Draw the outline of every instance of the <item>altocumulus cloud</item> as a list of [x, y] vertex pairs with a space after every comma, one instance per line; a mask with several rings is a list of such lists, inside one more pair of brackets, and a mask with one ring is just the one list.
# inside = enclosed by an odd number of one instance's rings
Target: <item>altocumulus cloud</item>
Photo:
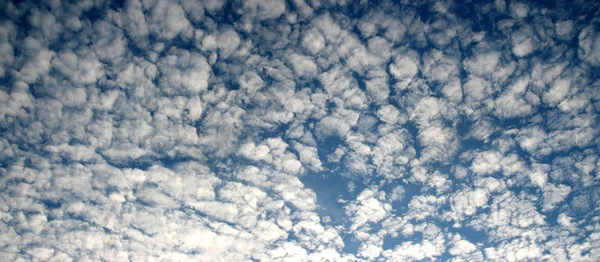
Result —
[[553, 1], [399, 1], [271, 0], [229, 1], [207, 0], [49, 1], [0, 1], [0, 261], [564, 261], [595, 261], [600, 255], [600, 125], [600, 20], [598, 3]]

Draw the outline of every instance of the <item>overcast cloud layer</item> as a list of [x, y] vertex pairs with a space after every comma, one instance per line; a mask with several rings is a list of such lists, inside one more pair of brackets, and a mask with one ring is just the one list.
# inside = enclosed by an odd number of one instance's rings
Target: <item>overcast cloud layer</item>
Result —
[[502, 0], [477, 4], [446, 1], [386, 1], [250, 0], [223, 2], [216, 0], [46, 1], [0, 1], [0, 261], [518, 261], [596, 261], [600, 255], [600, 125], [600, 10], [594, 1], [519, 2]]

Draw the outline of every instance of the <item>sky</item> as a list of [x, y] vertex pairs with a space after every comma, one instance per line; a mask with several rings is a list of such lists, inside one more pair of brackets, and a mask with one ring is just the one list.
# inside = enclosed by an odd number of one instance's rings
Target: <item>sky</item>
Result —
[[14, 1], [0, 0], [0, 261], [596, 261], [600, 255], [600, 2], [591, 1], [464, 1], [240, 0]]

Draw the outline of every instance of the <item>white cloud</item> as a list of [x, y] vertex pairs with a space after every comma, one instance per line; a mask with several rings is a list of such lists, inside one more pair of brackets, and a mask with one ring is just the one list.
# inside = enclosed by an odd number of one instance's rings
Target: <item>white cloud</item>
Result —
[[519, 143], [520, 147], [529, 152], [544, 155], [548, 154], [550, 150], [545, 148], [541, 148], [543, 145], [543, 143], [546, 139], [547, 134], [544, 130], [537, 126], [534, 126], [529, 128], [521, 130], [519, 136], [518, 134], [517, 140]]
[[486, 53], [477, 53], [477, 55], [465, 61], [464, 63], [467, 69], [470, 72], [477, 75], [482, 76], [488, 75], [493, 73], [497, 65], [498, 66], [501, 54], [498, 52], [488, 52]]
[[288, 58], [289, 63], [290, 63], [292, 68], [297, 76], [310, 78], [316, 76], [317, 72], [317, 66], [312, 59], [309, 57], [296, 54], [291, 54]]
[[251, 142], [245, 144], [241, 146], [238, 153], [245, 157], [252, 160], [261, 160], [267, 157], [270, 152], [269, 146], [265, 145], [261, 145], [257, 146], [253, 143]]
[[410, 58], [402, 56], [395, 57], [394, 63], [390, 65], [389, 70], [393, 77], [399, 80], [403, 80], [408, 81], [417, 74], [418, 70], [417, 63]]
[[286, 3], [281, 0], [277, 0], [259, 1], [254, 0], [250, 1], [245, 1], [243, 5], [243, 11], [248, 14], [250, 14], [257, 19], [262, 20], [275, 19], [281, 16], [285, 12], [286, 8]]
[[394, 124], [398, 122], [400, 116], [400, 112], [394, 106], [390, 105], [385, 105], [380, 108], [377, 112], [378, 117], [384, 122], [391, 124]]
[[419, 128], [418, 140], [423, 146], [421, 161], [445, 161], [453, 155], [458, 148], [458, 140], [455, 128], [445, 126], [442, 124], [444, 119], [452, 120], [454, 116], [452, 108], [441, 99], [437, 99], [432, 97], [427, 97], [420, 100], [415, 109], [411, 114], [411, 120], [415, 120]]
[[512, 35], [512, 51], [515, 56], [520, 57], [524, 57], [530, 54], [535, 50], [535, 45], [534, 47], [535, 42], [534, 40], [528, 33], [524, 32], [519, 32]]
[[323, 137], [334, 135], [341, 137], [343, 137], [350, 131], [350, 126], [347, 121], [343, 121], [345, 119], [332, 116], [328, 116], [324, 118], [319, 122], [318, 130], [317, 134]]
[[478, 174], [490, 174], [501, 170], [501, 163], [503, 156], [500, 152], [494, 151], [488, 151], [477, 154], [475, 159], [472, 163], [470, 169], [474, 172]]
[[393, 261], [415, 261], [427, 259], [433, 259], [441, 255], [445, 250], [444, 244], [437, 241], [433, 242], [429, 240], [425, 240], [419, 243], [415, 243], [411, 241], [404, 242], [400, 245], [396, 247], [393, 251], [389, 252], [388, 251], [384, 252], [384, 256], [389, 259]]
[[564, 79], [558, 79], [553, 82], [553, 83], [551, 87], [544, 93], [543, 100], [550, 105], [559, 103], [563, 100], [564, 100], [567, 95], [569, 92], [570, 87], [570, 83], [568, 80]]
[[533, 111], [533, 107], [527, 100], [523, 99], [525, 93], [527, 89], [529, 82], [529, 77], [524, 77], [519, 79], [514, 83], [508, 87], [506, 91], [497, 98], [495, 102], [495, 112], [498, 116], [506, 118], [516, 117], [525, 115], [529, 115]]
[[513, 2], [510, 6], [510, 11], [514, 18], [523, 18], [527, 17], [530, 9], [528, 8], [530, 7], [525, 4], [517, 2]]
[[475, 107], [479, 107], [477, 105], [485, 103], [488, 98], [492, 95], [492, 90], [489, 82], [484, 79], [477, 77], [471, 77], [463, 86], [463, 91], [465, 95], [465, 101], [470, 104], [471, 104]]
[[320, 52], [324, 49], [326, 44], [325, 41], [324, 37], [316, 30], [306, 30], [302, 38], [302, 45], [305, 49], [309, 53], [314, 55], [319, 53]]
[[465, 218], [475, 214], [480, 209], [486, 207], [489, 197], [489, 192], [483, 189], [477, 189], [470, 191], [460, 191], [456, 193], [452, 196], [451, 203], [451, 212], [450, 216], [453, 216], [453, 221], [460, 222], [465, 219]]
[[561, 37], [565, 38], [572, 35], [573, 29], [573, 21], [569, 20], [565, 20], [563, 21], [559, 21], [555, 23], [555, 31], [558, 36]]
[[444, 82], [451, 78], [452, 76], [456, 76], [458, 73], [458, 66], [457, 62], [453, 57], [435, 49], [431, 51], [426, 53], [423, 58], [423, 70], [424, 76], [428, 78], [432, 81], [437, 81]]
[[460, 240], [456, 242], [455, 242], [450, 249], [449, 253], [452, 255], [461, 255], [473, 252], [473, 251], [478, 250], [476, 246], [470, 242], [465, 240]]
[[133, 0], [125, 2], [125, 12], [121, 13], [124, 19], [123, 25], [128, 35], [132, 37], [136, 41], [144, 41], [149, 33], [149, 29], [146, 20], [142, 4], [139, 0]]
[[158, 69], [161, 75], [160, 82], [167, 93], [174, 93], [179, 92], [191, 94], [197, 94], [204, 91], [208, 88], [208, 82], [212, 70], [204, 56], [184, 50], [173, 50], [158, 63]]
[[543, 200], [543, 211], [550, 211], [554, 209], [558, 203], [562, 201], [568, 196], [571, 191], [571, 187], [564, 185], [560, 185], [556, 186], [552, 184], [549, 184], [544, 187]]
[[42, 48], [36, 40], [29, 38], [25, 40], [25, 44], [31, 51], [37, 54], [29, 60], [19, 69], [18, 74], [19, 79], [27, 83], [32, 83], [36, 81], [40, 76], [45, 75], [50, 71], [51, 67], [51, 61], [55, 54], [53, 51], [44, 50], [39, 48]]
[[420, 195], [413, 198], [408, 204], [410, 217], [415, 219], [419, 221], [423, 220], [430, 216], [436, 216], [437, 212], [441, 205], [443, 204], [448, 200], [444, 197], [437, 197], [430, 195]]
[[346, 209], [347, 215], [351, 217], [352, 225], [350, 228], [350, 230], [354, 231], [358, 229], [368, 223], [374, 223], [378, 222], [384, 218], [389, 214], [391, 210], [391, 206], [386, 203], [382, 203], [377, 197], [378, 192], [370, 189], [367, 189], [359, 194], [355, 202], [348, 205]]
[[184, 12], [183, 8], [177, 4], [169, 1], [159, 0], [152, 7], [147, 19], [149, 31], [151, 32], [159, 38], [167, 40], [171, 40], [181, 34], [191, 34], [192, 27]]
[[422, 157], [423, 161], [427, 161], [431, 160], [438, 161], [444, 161], [450, 158], [457, 151], [458, 143], [454, 129], [449, 128], [445, 128], [437, 126], [432, 126], [430, 127], [426, 127], [420, 130], [418, 137], [420, 142], [424, 145], [424, 150]]
[[597, 65], [600, 64], [600, 51], [598, 51], [600, 46], [600, 35], [594, 30], [593, 26], [588, 26], [583, 29], [580, 33], [578, 37], [579, 41], [579, 45], [578, 54], [579, 58], [593, 65]]
[[459, 103], [462, 101], [463, 97], [463, 91], [461, 86], [461, 82], [457, 79], [451, 81], [443, 87], [442, 92], [444, 95], [450, 102], [455, 103]]
[[233, 30], [229, 29], [224, 32], [220, 33], [217, 39], [217, 44], [220, 52], [219, 53], [220, 56], [226, 58], [230, 56], [240, 45], [241, 40], [237, 33]]
[[11, 65], [14, 61], [15, 57], [14, 52], [14, 48], [11, 42], [13, 42], [16, 36], [16, 31], [17, 33], [16, 27], [12, 22], [6, 21], [0, 24], [0, 34], [2, 37], [0, 44], [0, 65], [2, 65], [2, 68], [0, 68], [0, 77], [4, 77], [7, 72], [5, 66]]

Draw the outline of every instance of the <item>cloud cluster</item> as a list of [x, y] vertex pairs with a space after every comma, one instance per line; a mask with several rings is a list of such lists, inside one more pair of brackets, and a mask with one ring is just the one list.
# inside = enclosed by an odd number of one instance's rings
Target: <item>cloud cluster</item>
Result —
[[207, 0], [87, 1], [4, 1], [0, 6], [0, 258], [13, 261], [406, 261], [432, 260], [473, 261], [507, 260], [591, 261], [600, 256], [600, 167], [599, 147], [600, 81], [600, 23], [594, 2], [565, 8], [558, 3], [503, 1], [477, 4], [448, 1], [234, 1]]

